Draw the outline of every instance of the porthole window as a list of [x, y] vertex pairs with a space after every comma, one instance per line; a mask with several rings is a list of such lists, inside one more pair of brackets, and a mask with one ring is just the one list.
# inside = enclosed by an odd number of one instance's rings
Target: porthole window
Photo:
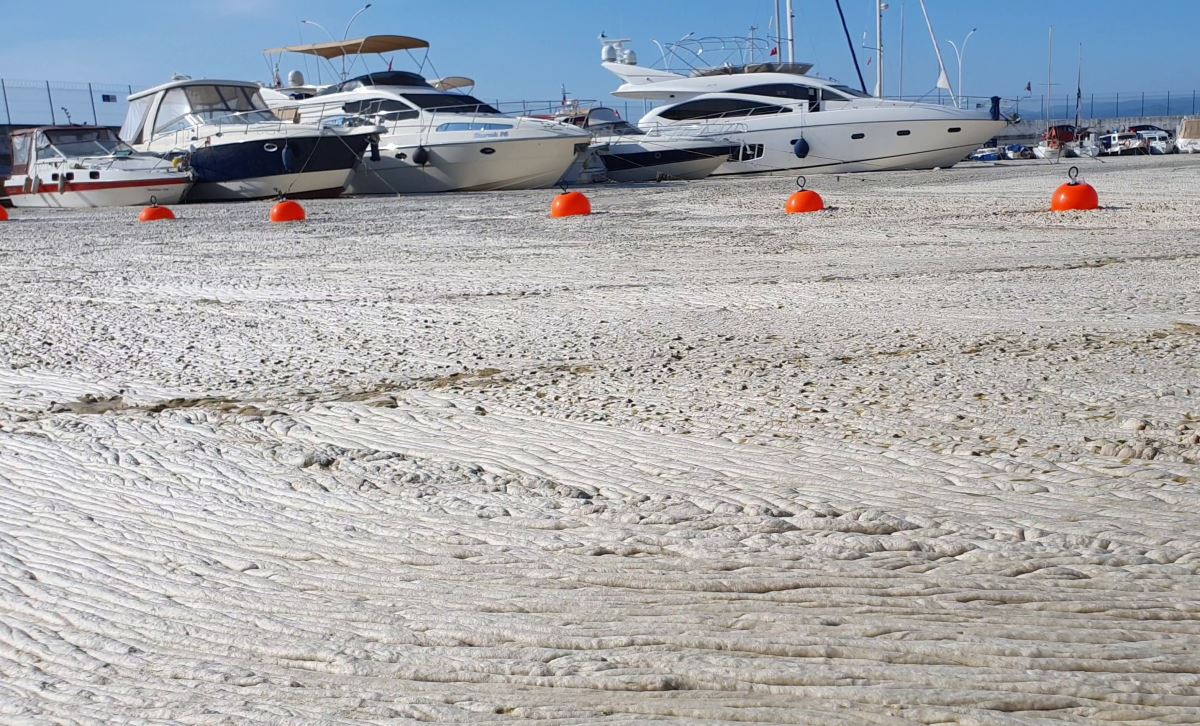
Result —
[[911, 130], [898, 130], [897, 132], [897, 136], [907, 136], [911, 134]]
[[491, 147], [485, 147], [480, 149], [480, 153], [486, 155], [490, 155], [495, 153], [495, 149]]
[[948, 133], [957, 133], [961, 132], [961, 127], [951, 127], [948, 129]]
[[402, 152], [395, 154], [395, 158], [399, 160], [403, 160], [407, 158], [407, 154]]
[[865, 138], [865, 133], [855, 133], [851, 135], [851, 139], [857, 140]]

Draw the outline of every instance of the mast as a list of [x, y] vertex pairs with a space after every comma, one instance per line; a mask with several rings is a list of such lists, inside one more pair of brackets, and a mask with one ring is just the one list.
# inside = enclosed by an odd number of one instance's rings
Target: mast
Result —
[[882, 0], [876, 0], [876, 11], [877, 19], [876, 28], [877, 34], [876, 49], [877, 53], [876, 64], [876, 82], [875, 95], [879, 98], [883, 98], [884, 94], [883, 84], [884, 84], [883, 62], [884, 58], [883, 37], [882, 23], [883, 17], [883, 13], [887, 6]]
[[788, 63], [795, 63], [794, 48], [794, 25], [793, 0], [786, 0], [787, 39], [788, 51]]
[[1082, 82], [1082, 43], [1080, 43], [1079, 48], [1077, 72], [1077, 89], [1076, 98], [1075, 129], [1075, 133], [1078, 133], [1080, 119], [1082, 96], [1081, 84]]
[[780, 0], [775, 0], [774, 4], [775, 8], [775, 46], [777, 59], [782, 60], [783, 51], [782, 48], [782, 37], [781, 14]]
[[1052, 75], [1051, 71], [1052, 65], [1053, 37], [1053, 26], [1050, 26], [1049, 31], [1048, 64], [1047, 87], [1046, 97], [1047, 101], [1046, 114], [1046, 119], [1048, 126], [1051, 119], [1052, 111]]
[[903, 99], [904, 52], [905, 30], [905, 8], [903, 0], [902, 0], [900, 14], [900, 42], [899, 77], [898, 97]]

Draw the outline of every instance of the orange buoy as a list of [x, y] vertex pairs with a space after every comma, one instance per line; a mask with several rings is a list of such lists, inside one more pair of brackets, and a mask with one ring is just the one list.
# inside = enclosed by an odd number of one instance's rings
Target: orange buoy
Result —
[[1095, 189], [1089, 184], [1077, 180], [1079, 169], [1073, 166], [1068, 173], [1070, 179], [1069, 183], [1059, 186], [1051, 199], [1050, 209], [1055, 212], [1095, 210], [1099, 208], [1098, 195]]
[[0, 221], [7, 221], [9, 218], [7, 211], [3, 206], [0, 206]]
[[139, 221], [142, 223], [177, 219], [174, 214], [168, 207], [158, 206], [156, 198], [152, 197], [150, 206], [144, 207], [139, 216]]
[[591, 207], [590, 202], [586, 196], [579, 192], [565, 192], [556, 196], [552, 202], [550, 216], [555, 218], [572, 216], [591, 215]]
[[278, 223], [302, 221], [306, 220], [306, 214], [304, 208], [296, 201], [283, 199], [272, 207], [269, 217], [272, 223]]
[[806, 180], [804, 176], [798, 176], [797, 181], [798, 191], [791, 194], [786, 203], [786, 213], [791, 214], [815, 212], [825, 210], [825, 205], [823, 199], [818, 193], [805, 189]]

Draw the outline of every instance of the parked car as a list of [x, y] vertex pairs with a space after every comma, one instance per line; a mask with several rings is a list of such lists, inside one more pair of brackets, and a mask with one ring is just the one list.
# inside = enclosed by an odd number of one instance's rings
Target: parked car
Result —
[[1136, 124], [1128, 127], [1128, 131], [1132, 133], [1139, 133], [1144, 131], [1153, 132], [1162, 132], [1167, 133], [1168, 137], [1173, 138], [1175, 134], [1171, 131], [1151, 124]]

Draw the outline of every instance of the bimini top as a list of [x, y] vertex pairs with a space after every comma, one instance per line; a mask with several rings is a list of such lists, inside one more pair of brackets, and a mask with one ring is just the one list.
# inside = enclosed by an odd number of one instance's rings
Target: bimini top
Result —
[[285, 52], [293, 52], [314, 55], [327, 59], [359, 54], [381, 53], [430, 47], [426, 40], [408, 36], [392, 35], [372, 35], [359, 39], [291, 46], [265, 50], [264, 54], [279, 54]]

